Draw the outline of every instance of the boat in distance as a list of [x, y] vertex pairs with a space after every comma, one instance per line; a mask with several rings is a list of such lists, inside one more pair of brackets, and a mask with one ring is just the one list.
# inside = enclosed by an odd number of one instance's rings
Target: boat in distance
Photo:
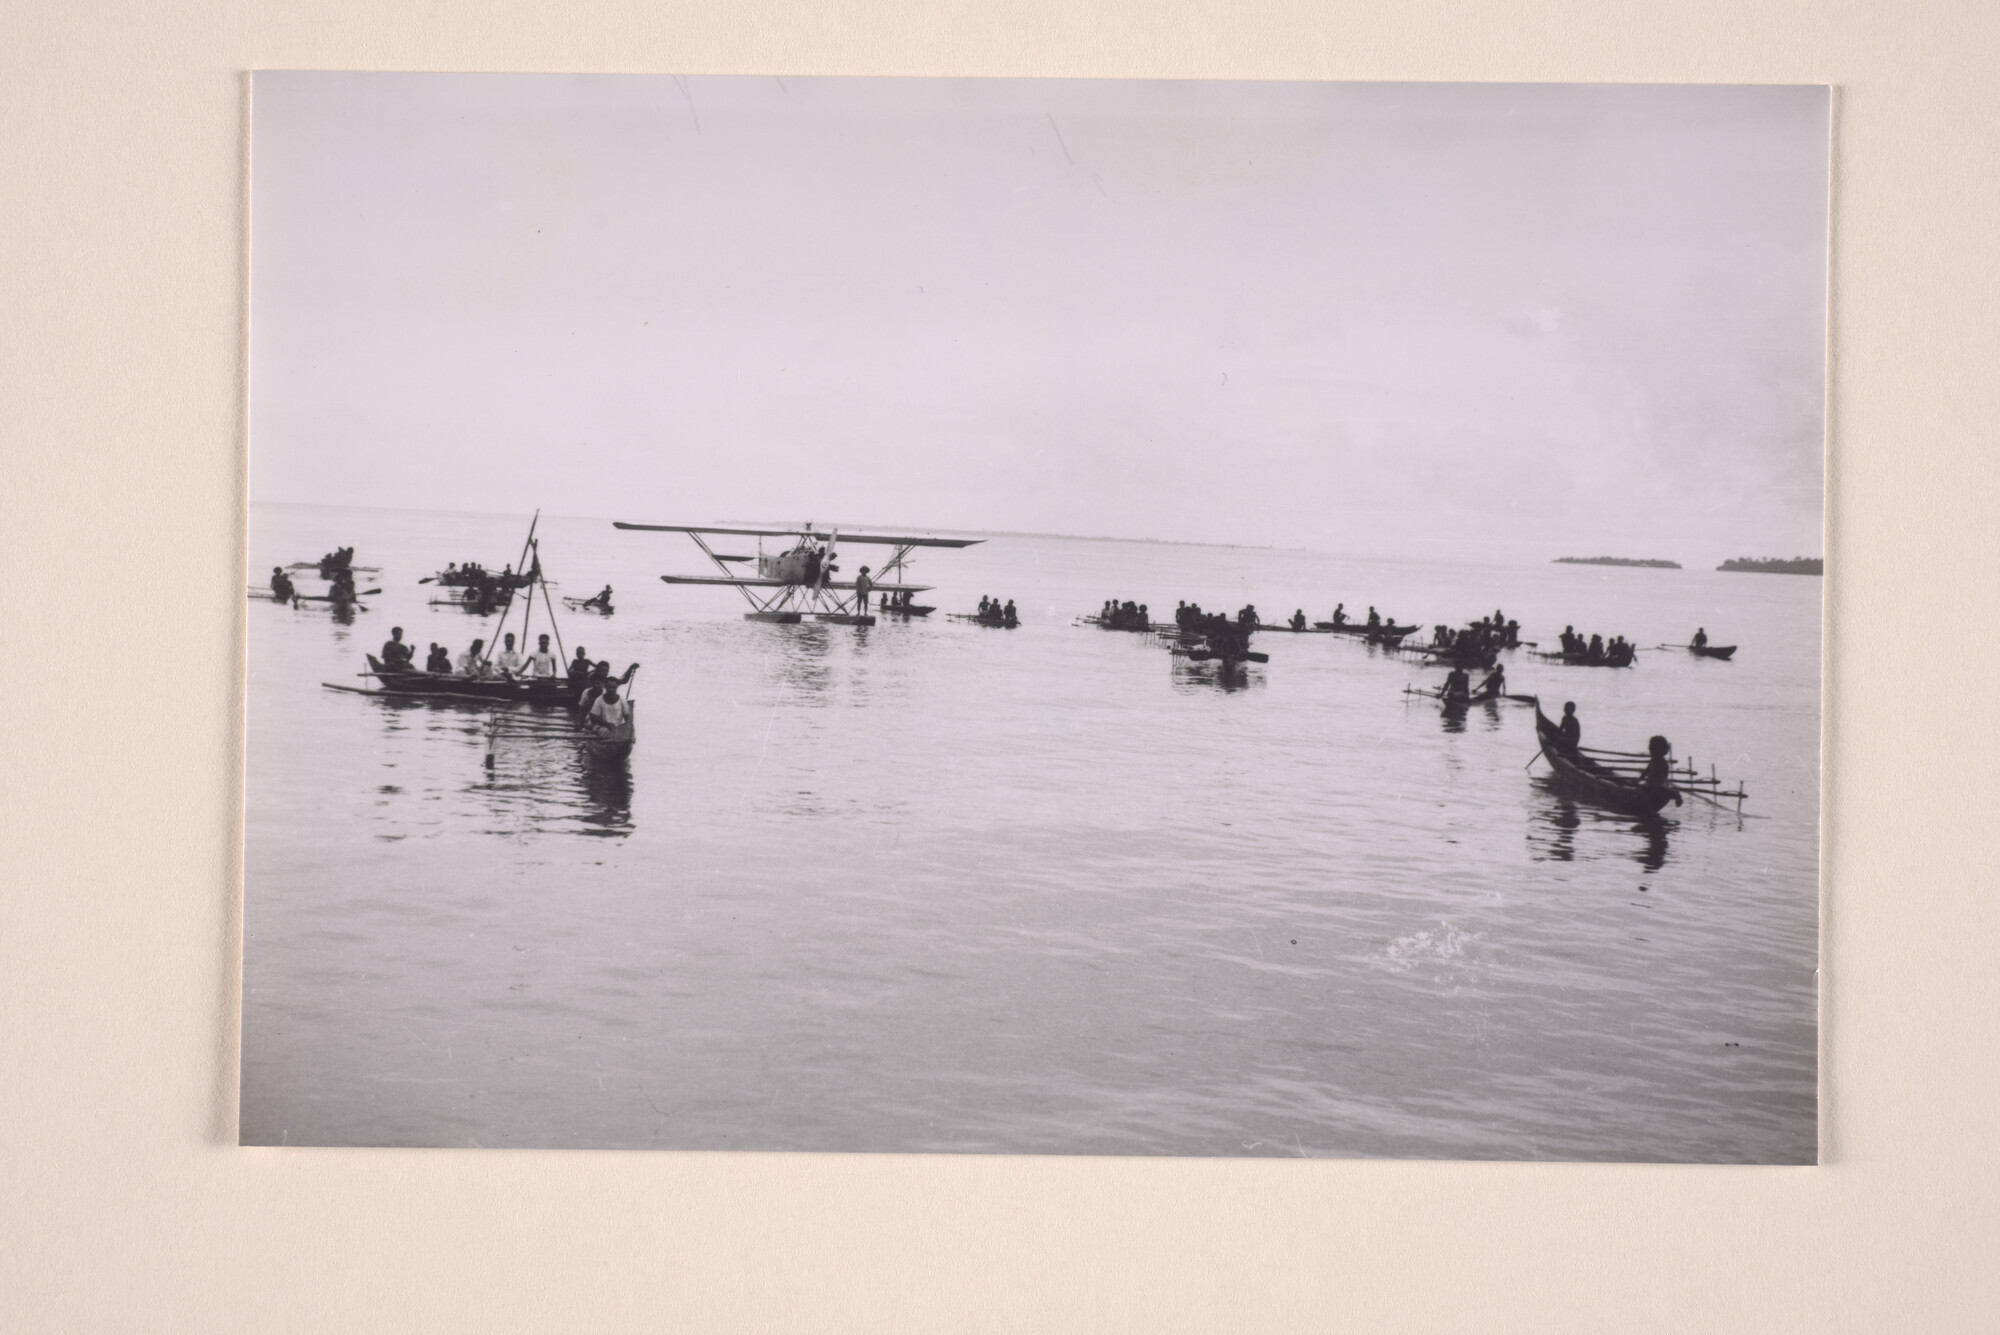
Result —
[[1694, 656], [1725, 660], [1729, 660], [1736, 651], [1737, 645], [1720, 646], [1712, 645], [1698, 645], [1690, 644], [1686, 646]]
[[1417, 625], [1400, 626], [1387, 622], [1371, 625], [1353, 622], [1316, 621], [1312, 624], [1315, 630], [1333, 633], [1369, 637], [1399, 638], [1420, 629]]

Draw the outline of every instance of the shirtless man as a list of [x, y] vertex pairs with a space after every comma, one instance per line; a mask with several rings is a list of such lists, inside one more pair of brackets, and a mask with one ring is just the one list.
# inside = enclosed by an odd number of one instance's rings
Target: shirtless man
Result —
[[394, 670], [408, 669], [414, 658], [414, 648], [403, 640], [403, 627], [392, 627], [390, 639], [382, 645], [380, 660], [387, 669]]

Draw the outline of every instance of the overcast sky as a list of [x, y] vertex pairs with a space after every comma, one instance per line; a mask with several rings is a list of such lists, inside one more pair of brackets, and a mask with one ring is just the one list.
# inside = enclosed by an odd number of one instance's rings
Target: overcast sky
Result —
[[259, 73], [253, 94], [252, 499], [604, 516], [652, 522], [776, 519], [1188, 539], [1411, 554], [1661, 556], [1689, 561], [1821, 551], [1828, 100], [1826, 89], [418, 75]]

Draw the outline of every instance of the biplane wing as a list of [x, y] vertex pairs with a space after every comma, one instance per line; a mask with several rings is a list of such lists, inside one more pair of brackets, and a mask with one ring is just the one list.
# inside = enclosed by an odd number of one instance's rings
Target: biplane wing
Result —
[[807, 528], [759, 528], [661, 525], [613, 521], [613, 526], [620, 530], [677, 532], [691, 534], [715, 534], [762, 537], [811, 537], [837, 540], [839, 544], [856, 543], [910, 547], [963, 548], [982, 543], [985, 539], [967, 538], [947, 538], [849, 533], [844, 531]]
[[[796, 581], [757, 577], [660, 575], [662, 581], [671, 584], [730, 586], [749, 588], [806, 588]], [[935, 587], [898, 583], [871, 583], [871, 590], [880, 593], [925, 592]], [[855, 581], [834, 580], [810, 587], [834, 590], [855, 590]]]

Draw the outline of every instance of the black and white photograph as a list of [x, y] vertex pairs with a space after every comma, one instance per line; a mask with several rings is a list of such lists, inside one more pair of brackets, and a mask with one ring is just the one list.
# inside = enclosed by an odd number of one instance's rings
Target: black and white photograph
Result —
[[261, 72], [250, 89], [247, 613], [240, 1143], [261, 1145], [1812, 1164], [1817, 1158], [1829, 92], [1824, 86], [1351, 83]]

